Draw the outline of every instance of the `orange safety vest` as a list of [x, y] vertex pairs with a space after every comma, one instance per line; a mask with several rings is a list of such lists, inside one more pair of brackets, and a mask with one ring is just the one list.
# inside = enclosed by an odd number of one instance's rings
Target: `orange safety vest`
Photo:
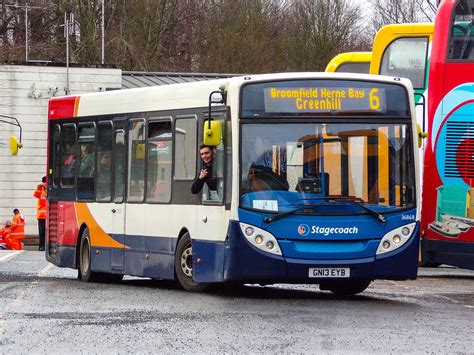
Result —
[[19, 214], [14, 215], [12, 221], [11, 232], [10, 234], [12, 239], [21, 240], [25, 238], [24, 231], [25, 219], [21, 213], [17, 213]]
[[46, 188], [44, 184], [39, 184], [36, 189], [33, 195], [34, 197], [38, 199], [37, 204], [37, 219], [45, 219], [46, 217]]
[[23, 246], [21, 241], [11, 237], [11, 227], [5, 227], [1, 230], [3, 230], [3, 235], [4, 241], [8, 248], [12, 250], [22, 250]]
[[4, 243], [6, 238], [7, 230], [9, 230], [9, 228], [4, 227], [0, 227], [0, 243]]

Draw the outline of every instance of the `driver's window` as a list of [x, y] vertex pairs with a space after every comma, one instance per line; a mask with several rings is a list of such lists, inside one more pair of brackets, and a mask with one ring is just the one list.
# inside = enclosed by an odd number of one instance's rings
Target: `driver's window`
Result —
[[[222, 202], [224, 195], [224, 189], [225, 153], [224, 139], [221, 135], [220, 145], [214, 148], [214, 154], [212, 174], [211, 181], [210, 179], [209, 184], [204, 184], [202, 191], [202, 202]], [[220, 131], [225, 132], [224, 127], [225, 123], [223, 120], [222, 123], [223, 129]]]

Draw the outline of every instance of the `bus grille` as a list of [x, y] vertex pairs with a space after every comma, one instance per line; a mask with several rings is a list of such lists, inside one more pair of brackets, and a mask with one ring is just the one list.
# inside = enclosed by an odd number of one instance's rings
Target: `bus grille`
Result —
[[445, 155], [446, 158], [444, 176], [446, 177], [463, 178], [474, 178], [474, 122], [448, 122], [447, 125], [446, 148]]
[[48, 250], [50, 255], [54, 255], [57, 253], [58, 231], [58, 202], [49, 202], [49, 208], [48, 231]]

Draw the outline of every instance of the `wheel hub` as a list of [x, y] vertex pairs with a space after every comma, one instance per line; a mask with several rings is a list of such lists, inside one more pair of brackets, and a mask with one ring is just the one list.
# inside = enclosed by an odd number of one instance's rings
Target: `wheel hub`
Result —
[[187, 246], [189, 247], [185, 248], [181, 256], [181, 261], [180, 265], [182, 270], [185, 275], [191, 278], [192, 276], [193, 265], [192, 252], [192, 246]]

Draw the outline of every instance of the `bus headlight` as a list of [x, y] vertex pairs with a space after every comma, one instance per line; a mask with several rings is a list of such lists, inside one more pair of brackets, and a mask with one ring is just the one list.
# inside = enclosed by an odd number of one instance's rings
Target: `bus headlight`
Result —
[[390, 252], [399, 248], [403, 245], [409, 240], [413, 233], [415, 229], [416, 223], [412, 223], [407, 225], [397, 228], [391, 231], [384, 235], [379, 244], [376, 254], [379, 255], [385, 253]]
[[270, 233], [262, 229], [244, 223], [240, 223], [240, 227], [243, 234], [250, 243], [257, 248], [262, 251], [278, 255], [282, 255], [282, 253], [278, 243], [275, 237]]

